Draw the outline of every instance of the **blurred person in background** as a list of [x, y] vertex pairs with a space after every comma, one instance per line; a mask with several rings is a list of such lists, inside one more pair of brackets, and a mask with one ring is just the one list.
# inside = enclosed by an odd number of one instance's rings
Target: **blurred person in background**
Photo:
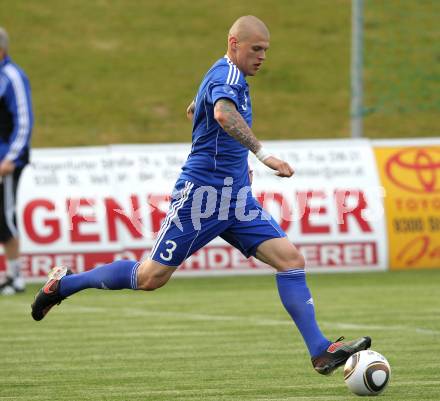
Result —
[[24, 291], [25, 285], [21, 272], [19, 243], [16, 216], [16, 198], [18, 185], [23, 169], [29, 161], [29, 150], [33, 121], [31, 96], [29, 80], [23, 70], [12, 61], [9, 55], [9, 39], [6, 30], [0, 27], [0, 181], [0, 241], [3, 245], [6, 265], [6, 277], [0, 284], [0, 295], [10, 295]]

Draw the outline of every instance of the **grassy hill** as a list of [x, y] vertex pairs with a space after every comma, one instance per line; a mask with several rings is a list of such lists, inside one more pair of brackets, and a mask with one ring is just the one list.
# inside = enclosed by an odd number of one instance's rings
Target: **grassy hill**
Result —
[[[226, 50], [226, 32], [237, 17], [244, 14], [254, 14], [264, 19], [271, 31], [271, 46], [265, 66], [258, 76], [249, 80], [253, 96], [255, 133], [262, 139], [284, 139], [349, 136], [349, 99], [350, 1], [251, 0], [215, 2], [211, 0], [175, 1], [97, 0], [66, 0], [16, 1], [2, 0], [0, 25], [7, 27], [11, 37], [11, 55], [27, 72], [32, 82], [36, 120], [33, 146], [90, 145], [112, 143], [190, 141], [190, 128], [184, 112], [206, 70]], [[394, 112], [373, 117], [370, 130], [366, 120], [366, 134], [378, 137], [396, 136], [439, 135], [438, 110], [429, 110], [416, 119], [412, 113], [402, 122]], [[385, 26], [375, 24], [367, 27], [380, 37], [382, 31], [386, 34]]]

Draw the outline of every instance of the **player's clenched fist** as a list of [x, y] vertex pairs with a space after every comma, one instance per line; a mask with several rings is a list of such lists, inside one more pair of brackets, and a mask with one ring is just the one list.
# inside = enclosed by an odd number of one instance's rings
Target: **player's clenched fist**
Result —
[[291, 177], [294, 173], [294, 169], [286, 162], [277, 158], [276, 157], [271, 155], [271, 156], [267, 157], [263, 162], [265, 165], [274, 170], [276, 170], [276, 175], [280, 176], [281, 177]]

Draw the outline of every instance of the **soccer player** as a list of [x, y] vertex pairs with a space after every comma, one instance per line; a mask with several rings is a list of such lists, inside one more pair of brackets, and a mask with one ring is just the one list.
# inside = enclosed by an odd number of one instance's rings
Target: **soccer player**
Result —
[[273, 218], [263, 210], [251, 193], [248, 160], [249, 151], [255, 154], [257, 158], [280, 177], [290, 178], [294, 172], [289, 164], [266, 151], [252, 131], [252, 103], [246, 78], [257, 74], [265, 60], [269, 44], [269, 31], [263, 22], [254, 16], [244, 16], [235, 21], [229, 32], [227, 54], [215, 62], [203, 79], [194, 100], [187, 109], [187, 114], [193, 121], [192, 149], [174, 189], [170, 207], [148, 259], [142, 262], [130, 261], [117, 261], [80, 274], [74, 274], [67, 268], [55, 267], [45, 285], [38, 293], [32, 306], [32, 315], [35, 320], [41, 320], [52, 307], [71, 295], [86, 288], [153, 290], [165, 285], [180, 264], [187, 258], [214, 238], [220, 236], [248, 257], [252, 255], [271, 266], [277, 271], [276, 280], [281, 301], [299, 329], [309, 350], [314, 368], [320, 373], [328, 374], [344, 363], [351, 354], [369, 347], [372, 340], [367, 336], [351, 342], [329, 341], [321, 332], [316, 321], [312, 297], [306, 283], [303, 257]]
[[15, 214], [17, 189], [22, 171], [29, 161], [29, 151], [33, 120], [31, 97], [29, 81], [22, 69], [12, 62], [8, 54], [9, 43], [7, 31], [0, 27], [0, 182], [0, 241], [3, 245], [6, 262], [6, 278], [0, 285], [0, 294], [9, 295], [24, 291], [25, 287], [21, 272], [19, 256], [19, 241]]

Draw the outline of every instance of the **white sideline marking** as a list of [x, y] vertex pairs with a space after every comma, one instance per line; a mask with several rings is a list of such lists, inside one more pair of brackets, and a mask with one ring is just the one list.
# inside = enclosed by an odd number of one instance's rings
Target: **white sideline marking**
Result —
[[[134, 317], [167, 317], [181, 319], [200, 321], [236, 321], [245, 322], [251, 324], [266, 326], [278, 326], [293, 325], [292, 321], [286, 320], [265, 319], [249, 316], [217, 315], [189, 313], [185, 312], [161, 311], [152, 311], [136, 308], [123, 308], [118, 310], [123, 316]], [[388, 331], [398, 331], [413, 332], [426, 335], [440, 335], [440, 331], [421, 327], [416, 327], [401, 325], [374, 325], [346, 323], [339, 323], [324, 321], [319, 321], [320, 326], [329, 328], [353, 330]], [[78, 313], [85, 313], [108, 314], [109, 309], [104, 307], [96, 307], [67, 304], [63, 304], [62, 307], [68, 308], [69, 312]], [[17, 306], [19, 305], [29, 307], [27, 303], [10, 300], [2, 300], [3, 305]]]
[[[173, 395], [194, 394], [210, 396], [219, 396], [225, 393], [219, 388], [217, 389], [204, 389], [200, 390], [194, 389], [188, 390], [166, 391], [148, 391], [138, 393], [141, 395]], [[330, 396], [326, 395], [324, 396], [291, 396], [287, 397], [277, 398], [276, 399], [277, 401], [293, 401], [322, 400], [326, 401], [333, 400], [341, 400], [341, 396]], [[272, 398], [258, 398], [258, 400], [263, 401], [274, 401], [276, 398], [271, 397]], [[326, 385], [325, 387], [319, 386], [320, 389], [328, 387]], [[247, 393], [251, 393], [255, 391], [253, 390], [252, 392], [248, 391]], [[302, 386], [298, 386], [298, 388], [303, 388]], [[313, 387], [316, 388], [316, 386]]]
[[[315, 400], [325, 400], [323, 401], [332, 400], [340, 400], [342, 396], [331, 396], [325, 395], [327, 396], [292, 396], [280, 398], [277, 398], [277, 401], [290, 401]], [[257, 398], [261, 401], [274, 401], [274, 398], [261, 398], [263, 399]], [[319, 389], [320, 389], [324, 388], [320, 386]]]
[[440, 335], [440, 331], [418, 327], [414, 327], [402, 325], [372, 325], [344, 323], [323, 322], [319, 322], [320, 325], [329, 327], [334, 328], [346, 329], [361, 330], [378, 330], [397, 331], [416, 332], [422, 334]]
[[[202, 321], [239, 321], [257, 325], [270, 326], [272, 325], [277, 326], [293, 325], [292, 321], [288, 320], [263, 319], [255, 317], [249, 316], [218, 315], [200, 314], [183, 312], [161, 311], [150, 311], [137, 308], [121, 308], [121, 312], [123, 316], [134, 317], [155, 317], [153, 316]], [[440, 335], [440, 331], [419, 327], [414, 327], [402, 325], [373, 325], [363, 324], [341, 323], [327, 322], [318, 322], [322, 326], [339, 329], [362, 330], [381, 331], [385, 330], [390, 331], [399, 331], [414, 332], [427, 335]], [[69, 306], [70, 310], [89, 313], [108, 313], [108, 309], [104, 308], [81, 306]]]

